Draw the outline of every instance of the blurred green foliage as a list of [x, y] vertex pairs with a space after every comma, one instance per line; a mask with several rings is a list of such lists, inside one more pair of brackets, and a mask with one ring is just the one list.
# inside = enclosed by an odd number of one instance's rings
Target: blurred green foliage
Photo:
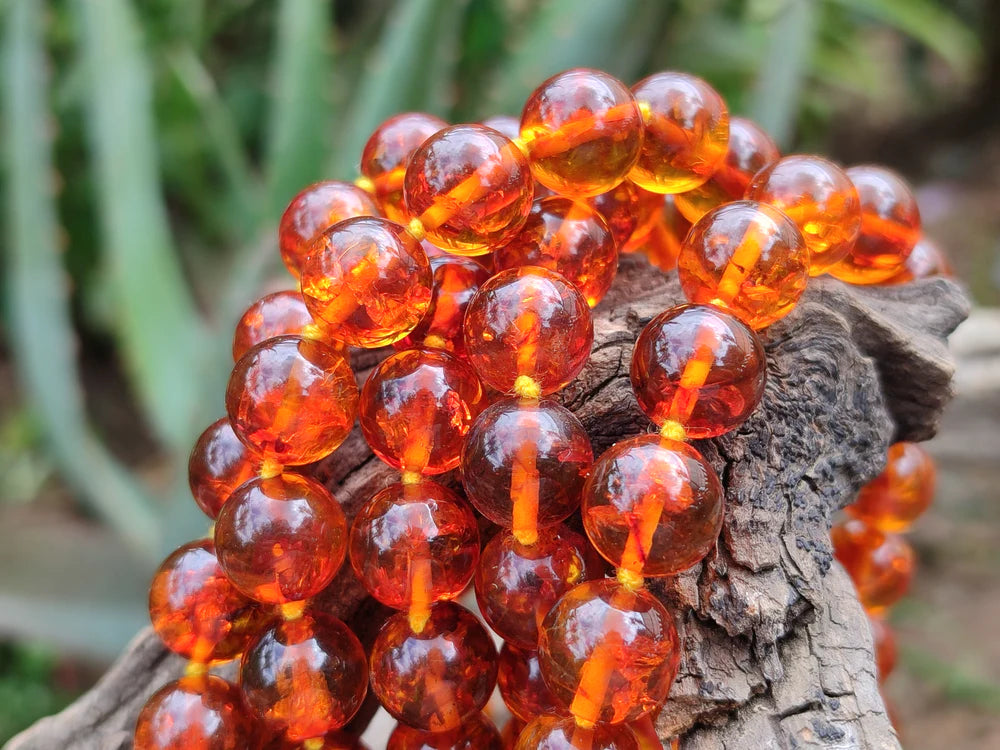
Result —
[[0, 643], [0, 744], [4, 743], [14, 735], [40, 718], [60, 710], [70, 702], [74, 694], [70, 691], [51, 686], [56, 665], [50, 652], [40, 648]]

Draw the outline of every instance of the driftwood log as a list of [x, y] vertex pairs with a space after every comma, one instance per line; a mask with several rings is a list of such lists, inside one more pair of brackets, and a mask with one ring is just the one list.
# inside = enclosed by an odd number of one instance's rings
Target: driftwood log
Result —
[[[943, 278], [896, 287], [857, 288], [823, 277], [812, 282], [796, 311], [764, 332], [769, 368], [765, 398], [759, 410], [735, 433], [697, 444], [722, 477], [728, 503], [723, 533], [715, 550], [703, 563], [675, 579], [654, 583], [651, 589], [674, 609], [684, 650], [680, 674], [657, 726], [663, 739], [678, 735], [684, 750], [730, 748], [899, 748], [877, 687], [869, 629], [848, 577], [832, 557], [828, 533], [831, 519], [882, 466], [888, 445], [896, 439], [925, 440], [932, 436], [951, 391], [953, 366], [944, 340], [969, 312], [961, 287]], [[675, 276], [657, 273], [637, 257], [626, 258], [611, 294], [595, 311], [595, 343], [590, 364], [561, 397], [585, 424], [598, 453], [619, 439], [650, 429], [632, 397], [627, 375], [632, 345], [640, 329], [653, 315], [682, 299]], [[136, 713], [153, 690], [181, 673], [183, 661], [165, 652], [150, 631], [141, 633], [97, 686], [62, 713], [43, 720], [10, 742], [7, 750], [118, 750], [130, 747]], [[317, 471], [351, 513], [395, 476], [370, 454], [358, 431]], [[327, 605], [370, 637], [380, 621], [349, 572], [344, 572], [328, 591]]]

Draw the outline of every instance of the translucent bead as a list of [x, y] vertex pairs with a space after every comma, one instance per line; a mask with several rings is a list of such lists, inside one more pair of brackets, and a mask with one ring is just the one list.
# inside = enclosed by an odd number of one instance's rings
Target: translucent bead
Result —
[[582, 482], [593, 461], [593, 452], [585, 429], [573, 413], [548, 398], [538, 401], [505, 398], [492, 405], [479, 416], [469, 433], [462, 453], [462, 479], [469, 501], [488, 519], [517, 533], [557, 524], [577, 509]]
[[671, 613], [646, 589], [628, 590], [612, 578], [582, 583], [560, 599], [546, 618], [539, 642], [539, 660], [546, 685], [579, 721], [586, 723], [632, 721], [660, 706], [666, 698], [679, 664], [680, 646]]
[[404, 195], [409, 213], [418, 218], [430, 240], [438, 246], [460, 255], [480, 255], [511, 237], [526, 219], [533, 196], [533, 182], [527, 159], [513, 142], [496, 131], [479, 125], [456, 125], [440, 131], [425, 142], [414, 154], [407, 168], [404, 183]]
[[946, 255], [939, 245], [924, 235], [916, 244], [905, 260], [901, 269], [894, 275], [883, 283], [890, 285], [901, 284], [916, 280], [940, 276], [949, 277], [954, 274]]
[[589, 357], [593, 339], [593, 323], [587, 302], [572, 284], [559, 274], [539, 267], [529, 266], [500, 272], [484, 284], [469, 305], [464, 322], [464, 334], [469, 359], [482, 380], [501, 392], [512, 392], [519, 377], [524, 376], [536, 382], [544, 396], [557, 391], [578, 375]]
[[520, 120], [516, 117], [505, 115], [498, 115], [483, 120], [481, 124], [492, 129], [496, 130], [512, 141], [520, 137]]
[[342, 354], [322, 342], [294, 336], [285, 336], [262, 342], [241, 358], [232, 372], [226, 394], [226, 406], [234, 431], [240, 439], [263, 456], [282, 465], [298, 465], [316, 462], [340, 446], [351, 430], [357, 413], [359, 395], [353, 372]]
[[589, 750], [638, 750], [638, 745], [633, 733], [627, 725], [598, 724], [591, 728], [583, 728], [571, 717], [538, 716], [528, 723], [521, 732], [513, 750], [578, 750], [583, 747]]
[[713, 437], [737, 428], [755, 410], [763, 395], [766, 376], [765, 354], [761, 341], [755, 333], [735, 317], [717, 308], [704, 305], [680, 305], [655, 316], [641, 332], [633, 350], [630, 375], [633, 389], [640, 407], [655, 424], [661, 427], [669, 420], [683, 426], [689, 438]]
[[893, 630], [890, 626], [882, 617], [875, 616], [869, 618], [873, 641], [876, 666], [879, 682], [884, 682], [894, 670], [898, 658], [896, 640]]
[[660, 738], [655, 726], [655, 719], [657, 712], [649, 713], [627, 725], [632, 732], [638, 745], [638, 750], [679, 750], [679, 740], [675, 737], [663, 743]]
[[312, 242], [323, 230], [345, 219], [364, 216], [379, 216], [378, 206], [366, 192], [352, 184], [334, 181], [327, 181], [310, 185], [295, 196], [286, 209], [279, 223], [279, 243], [282, 259], [293, 276], [299, 277], [301, 267]]
[[[643, 217], [640, 213], [642, 206], [639, 189], [631, 182], [626, 180], [611, 190], [589, 198], [586, 202], [600, 214], [610, 229], [616, 248], [622, 251]], [[643, 192], [649, 195], [656, 195]]]
[[419, 730], [399, 723], [390, 735], [385, 750], [502, 750], [502, 742], [500, 734], [493, 722], [480, 712], [456, 729], [442, 732], [431, 732]]
[[618, 254], [614, 239], [607, 224], [597, 211], [586, 204], [559, 197], [551, 197], [536, 201], [527, 220], [521, 229], [509, 242], [494, 251], [494, 261], [498, 270], [529, 266], [540, 266], [559, 273], [576, 286], [592, 308], [605, 296], [617, 272]]
[[371, 372], [362, 389], [359, 414], [362, 431], [372, 450], [385, 462], [397, 469], [431, 475], [451, 470], [458, 465], [466, 435], [484, 403], [482, 388], [476, 375], [470, 366], [443, 351], [413, 349], [396, 353], [384, 360]]
[[248, 308], [236, 326], [233, 343], [233, 360], [237, 361], [254, 346], [266, 340], [285, 335], [301, 335], [304, 329], [312, 323], [312, 319], [300, 294], [294, 291], [280, 291], [261, 298]]
[[368, 689], [368, 675], [364, 648], [349, 627], [335, 617], [318, 612], [309, 612], [296, 619], [278, 621], [258, 637], [245, 653], [241, 664], [240, 683], [250, 707], [270, 730], [283, 733], [288, 740], [301, 741], [322, 736], [345, 725], [360, 708]]
[[301, 281], [302, 294], [310, 313], [326, 334], [335, 339], [359, 347], [374, 348], [390, 344], [404, 337], [415, 328], [430, 306], [432, 279], [429, 261], [419, 242], [402, 226], [383, 219], [359, 218], [330, 227], [315, 240], [310, 254], [302, 268]]
[[517, 718], [512, 716], [504, 726], [501, 735], [502, 746], [503, 750], [513, 750], [521, 732], [525, 726], [525, 722]]
[[676, 269], [683, 242], [691, 228], [691, 224], [677, 211], [676, 196], [664, 196], [659, 208], [648, 228], [644, 237], [638, 245], [634, 245], [634, 251], [642, 253], [651, 264], [662, 271], [668, 272]]
[[642, 115], [631, 91], [614, 77], [596, 70], [577, 68], [556, 75], [543, 82], [528, 98], [521, 117], [521, 138], [526, 147], [535, 179], [558, 194], [573, 197], [593, 196], [611, 189], [623, 181], [638, 159], [643, 133]]
[[591, 542], [600, 554], [617, 567], [645, 576], [672, 576], [701, 561], [715, 545], [722, 525], [724, 506], [723, 490], [714, 470], [692, 446], [653, 434], [645, 434], [618, 442], [598, 458], [583, 489], [582, 512], [584, 527]]
[[918, 444], [907, 442], [897, 442], [890, 447], [885, 468], [881, 474], [862, 488], [855, 502], [844, 509], [848, 514], [886, 532], [898, 532], [907, 529], [930, 505], [934, 495], [936, 472], [933, 460]]
[[343, 510], [327, 489], [317, 482], [296, 474], [283, 474], [273, 478], [260, 478], [242, 485], [224, 506], [217, 519], [214, 532], [216, 551], [223, 570], [237, 588], [257, 601], [279, 604], [304, 600], [320, 592], [333, 578], [344, 560], [347, 543], [347, 525]]
[[785, 157], [758, 173], [747, 191], [747, 198], [771, 205], [779, 209], [797, 225], [802, 234], [810, 253], [810, 274], [814, 276], [821, 274], [848, 255], [857, 239], [861, 228], [861, 203], [857, 190], [845, 171], [832, 162], [817, 156], [805, 155], [793, 155]]
[[228, 580], [219, 564], [211, 540], [201, 540], [184, 545], [168, 556], [154, 575], [150, 586], [149, 607], [150, 618], [154, 629], [167, 648], [193, 661], [204, 664], [225, 661], [239, 656], [264, 619], [261, 611]]
[[485, 705], [495, 686], [497, 670], [497, 654], [489, 634], [472, 613], [451, 602], [440, 602], [432, 605], [429, 619], [419, 633], [412, 631], [407, 615], [403, 612], [388, 619], [376, 637], [371, 656], [371, 686], [382, 706], [399, 721], [417, 729], [438, 732], [457, 728], [472, 719]]
[[729, 136], [729, 114], [722, 97], [703, 80], [687, 74], [675, 72], [663, 72], [646, 77], [631, 89], [644, 115], [645, 132], [638, 161], [628, 177], [641, 187], [657, 193], [682, 193], [697, 187], [707, 181], [722, 163], [726, 155]]
[[744, 197], [755, 174], [778, 161], [780, 153], [775, 143], [767, 133], [752, 121], [739, 117], [733, 117], [730, 121], [728, 147], [725, 158], [709, 180], [702, 185], [689, 191], [677, 194], [675, 200], [677, 208], [687, 221], [695, 223], [707, 212], [721, 205]]
[[846, 172], [857, 189], [861, 203], [862, 220], [860, 234], [850, 252], [842, 261], [828, 269], [830, 274], [846, 282], [857, 284], [871, 284], [883, 282], [899, 273], [921, 235], [921, 219], [916, 199], [907, 183], [896, 173], [885, 168], [871, 165], [851, 167]]
[[526, 545], [519, 542], [509, 530], [502, 530], [493, 537], [483, 550], [475, 578], [476, 599], [482, 616], [494, 631], [508, 642], [525, 649], [536, 649], [540, 625], [554, 603], [567, 591], [583, 581], [601, 573], [595, 559], [588, 559], [588, 546], [586, 540], [564, 526], [543, 530], [534, 544]]
[[835, 555], [853, 580], [861, 602], [869, 612], [878, 612], [892, 605], [906, 593], [912, 578], [915, 561], [913, 550], [902, 536], [883, 532], [857, 519], [850, 519], [830, 529]]
[[504, 702], [513, 715], [527, 722], [542, 714], [562, 715], [566, 713], [565, 707], [561, 706], [549, 690], [543, 680], [536, 650], [521, 649], [506, 642], [501, 648], [499, 656], [498, 683], [499, 690]]
[[266, 750], [369, 750], [368, 746], [363, 743], [358, 737], [345, 731], [332, 731], [319, 738], [310, 738], [304, 742], [284, 741], [277, 745], [268, 745]]
[[168, 684], [153, 694], [140, 712], [136, 725], [133, 747], [137, 750], [245, 750], [258, 746], [255, 724], [248, 714], [241, 692], [237, 687], [218, 677], [204, 675], [196, 677], [185, 677]]
[[216, 421], [203, 432], [196, 442], [188, 463], [189, 484], [194, 500], [204, 513], [213, 519], [218, 515], [219, 509], [237, 487], [258, 474], [260, 458], [251, 453], [247, 447], [236, 435], [227, 416]]
[[632, 184], [638, 199], [637, 205], [635, 209], [636, 221], [635, 227], [624, 244], [619, 247], [621, 253], [641, 252], [655, 225], [661, 221], [661, 213], [668, 202], [673, 207], [673, 197], [642, 189], [632, 183], [628, 184]]
[[690, 302], [715, 305], [727, 309], [754, 329], [764, 328], [788, 314], [797, 303], [807, 284], [809, 267], [809, 251], [797, 226], [785, 215], [773, 207], [752, 201], [736, 201], [719, 207], [705, 215], [688, 233], [678, 259], [678, 274], [685, 295]]

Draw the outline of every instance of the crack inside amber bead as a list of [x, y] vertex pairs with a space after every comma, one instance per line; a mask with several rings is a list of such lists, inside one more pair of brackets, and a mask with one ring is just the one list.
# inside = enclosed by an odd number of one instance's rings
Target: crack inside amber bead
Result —
[[878, 477], [863, 487], [854, 503], [844, 508], [848, 514], [886, 532], [897, 532], [905, 530], [929, 507], [934, 495], [936, 469], [932, 459], [918, 444], [907, 442], [897, 442], [889, 448], [886, 467]]
[[258, 747], [257, 727], [248, 714], [241, 692], [235, 685], [215, 676], [204, 675], [196, 677], [185, 677], [164, 686], [149, 699], [139, 714], [134, 735], [134, 750], [245, 750]]
[[915, 561], [913, 550], [902, 536], [881, 531], [858, 519], [850, 519], [831, 528], [831, 537], [836, 558], [844, 567], [853, 581], [861, 602], [869, 612], [880, 612], [895, 603], [906, 593], [912, 578]]
[[189, 484], [194, 500], [204, 513], [213, 519], [218, 515], [219, 509], [237, 487], [256, 476], [260, 461], [236, 435], [228, 418], [224, 417], [216, 421], [203, 432], [196, 442], [188, 463]]

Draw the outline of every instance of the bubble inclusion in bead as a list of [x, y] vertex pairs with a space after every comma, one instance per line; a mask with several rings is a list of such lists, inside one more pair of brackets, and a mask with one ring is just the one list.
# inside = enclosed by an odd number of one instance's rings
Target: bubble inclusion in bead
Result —
[[260, 461], [235, 434], [229, 419], [225, 417], [216, 421], [203, 432], [196, 442], [188, 463], [189, 484], [194, 500], [204, 513], [213, 519], [218, 515], [219, 510], [232, 492], [241, 484], [257, 476]]
[[566, 715], [566, 709], [558, 703], [545, 684], [542, 677], [536, 649], [522, 649], [507, 642], [502, 645], [499, 656], [498, 684], [500, 692], [505, 704], [513, 715], [527, 722], [540, 715]]
[[912, 578], [915, 561], [913, 550], [902, 536], [883, 532], [857, 519], [850, 519], [830, 529], [835, 555], [853, 580], [861, 603], [871, 612], [878, 612], [892, 605], [906, 593]]
[[932, 459], [918, 444], [907, 442], [897, 442], [889, 448], [886, 467], [881, 474], [862, 488], [855, 502], [844, 509], [848, 514], [886, 532], [897, 532], [907, 529], [930, 505], [934, 494], [936, 470]]
[[312, 323], [312, 319], [300, 294], [294, 291], [287, 290], [273, 293], [265, 296], [249, 307], [236, 325], [233, 344], [233, 360], [237, 361], [254, 346], [266, 340], [285, 335], [301, 335], [304, 329]]
[[572, 717], [537, 716], [525, 726], [514, 746], [514, 750], [536, 750], [541, 747], [547, 750], [577, 750], [584, 747], [590, 750], [639, 750], [639, 746], [634, 735], [627, 725], [598, 724], [592, 728], [584, 728], [579, 726]]
[[385, 750], [503, 750], [501, 736], [493, 722], [483, 714], [479, 713], [457, 729], [441, 732], [428, 732], [409, 727], [404, 724], [398, 724], [390, 735]]

